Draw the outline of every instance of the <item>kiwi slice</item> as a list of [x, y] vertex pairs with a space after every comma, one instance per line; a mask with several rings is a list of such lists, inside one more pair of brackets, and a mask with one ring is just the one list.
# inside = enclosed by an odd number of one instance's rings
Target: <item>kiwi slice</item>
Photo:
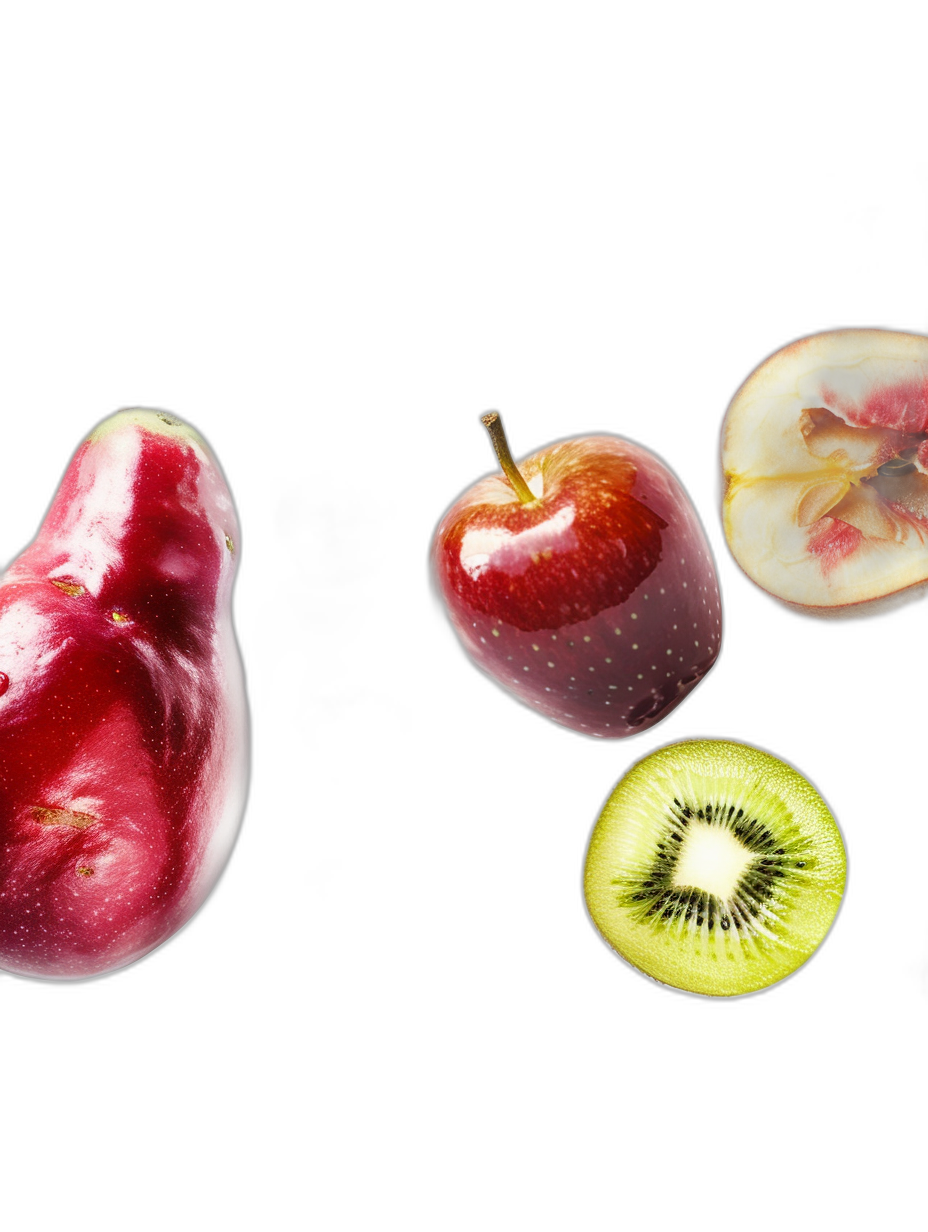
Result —
[[801, 774], [772, 755], [736, 742], [692, 740], [664, 746], [637, 763], [617, 785], [601, 814], [590, 840], [585, 872], [585, 896], [591, 916], [606, 940], [628, 961], [657, 980], [688, 991], [723, 997], [765, 988], [795, 970], [813, 953], [828, 931], [838, 909], [845, 884], [846, 856], [839, 830], [824, 800]]

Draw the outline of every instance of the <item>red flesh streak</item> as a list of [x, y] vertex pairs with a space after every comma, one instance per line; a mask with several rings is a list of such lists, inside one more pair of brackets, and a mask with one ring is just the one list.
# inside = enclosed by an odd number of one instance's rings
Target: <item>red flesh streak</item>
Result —
[[811, 527], [808, 541], [809, 551], [818, 558], [823, 572], [826, 576], [840, 563], [855, 552], [862, 544], [864, 536], [857, 528], [836, 519], [824, 516]]
[[852, 426], [890, 428], [907, 434], [928, 432], [928, 378], [875, 387], [860, 403], [852, 401], [824, 386], [822, 392], [825, 406], [837, 411]]
[[903, 524], [912, 528], [918, 535], [920, 539], [924, 542], [926, 529], [928, 529], [928, 518], [913, 512], [901, 503], [882, 498], [884, 506]]

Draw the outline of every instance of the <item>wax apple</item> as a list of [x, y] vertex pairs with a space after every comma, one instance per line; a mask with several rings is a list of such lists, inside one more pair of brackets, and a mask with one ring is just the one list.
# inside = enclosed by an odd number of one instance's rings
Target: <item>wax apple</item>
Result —
[[124, 411], [103, 422], [77, 450], [38, 535], [0, 581], [0, 968], [56, 978], [92, 975], [124, 965], [157, 946], [191, 917], [215, 881], [231, 848], [242, 812], [247, 772], [247, 715], [241, 667], [231, 620], [231, 594], [240, 537], [231, 497], [216, 460], [195, 430], [171, 416], [150, 411]]
[[596, 737], [622, 737], [648, 728], [667, 715], [707, 673], [717, 657], [721, 632], [721, 609], [714, 564], [699, 521], [684, 489], [663, 463], [645, 449], [614, 436], [593, 436], [554, 444], [515, 464], [495, 413], [484, 417], [505, 474], [484, 478], [462, 496], [442, 518], [432, 546], [433, 567], [453, 625], [474, 661], [519, 699], [566, 726]]
[[766, 360], [739, 389], [729, 408], [723, 430], [722, 460], [725, 473], [724, 520], [726, 534], [735, 559], [754, 581], [777, 597], [805, 607], [833, 608], [867, 602], [928, 580], [928, 338], [890, 331], [849, 329], [818, 334], [793, 343]]

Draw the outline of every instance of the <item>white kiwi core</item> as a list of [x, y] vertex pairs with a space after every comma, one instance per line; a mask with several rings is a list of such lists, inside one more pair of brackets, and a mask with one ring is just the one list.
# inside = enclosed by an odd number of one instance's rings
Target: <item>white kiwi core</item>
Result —
[[737, 887], [742, 876], [755, 857], [731, 832], [718, 826], [695, 824], [688, 828], [676, 867], [673, 882], [674, 887], [695, 887], [724, 901], [729, 899]]

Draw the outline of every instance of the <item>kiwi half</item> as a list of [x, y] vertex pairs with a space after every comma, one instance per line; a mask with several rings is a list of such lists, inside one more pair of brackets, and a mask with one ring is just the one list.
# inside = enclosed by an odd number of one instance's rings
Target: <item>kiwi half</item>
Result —
[[823, 940], [839, 907], [845, 883], [846, 854], [839, 830], [824, 800], [801, 774], [770, 754], [736, 742], [692, 740], [664, 746], [637, 763], [618, 784], [604, 808], [591, 837], [585, 868], [585, 896], [591, 916], [606, 940], [628, 961], [657, 980], [688, 991], [725, 997], [754, 991], [780, 980], [800, 966]]

